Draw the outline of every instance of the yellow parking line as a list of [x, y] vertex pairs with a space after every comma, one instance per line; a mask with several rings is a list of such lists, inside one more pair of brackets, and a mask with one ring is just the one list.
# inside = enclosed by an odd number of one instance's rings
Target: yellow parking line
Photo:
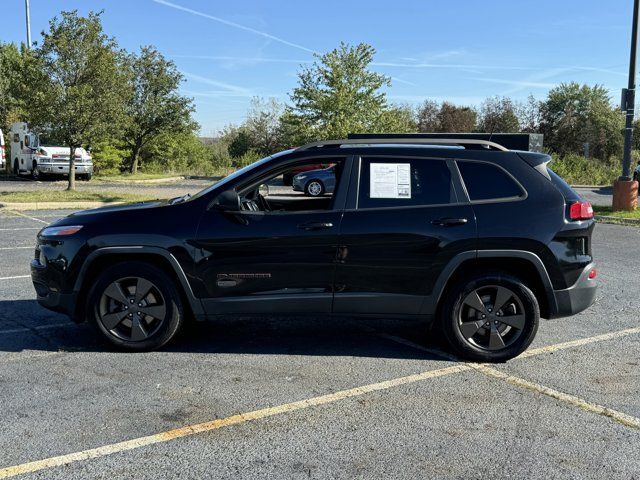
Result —
[[512, 385], [530, 390], [534, 392], [543, 394], [562, 402], [581, 409], [585, 411], [601, 415], [608, 417], [625, 426], [637, 429], [640, 429], [640, 419], [616, 410], [596, 404], [575, 396], [505, 373], [485, 365], [478, 364], [471, 367], [487, 376], [504, 381]]
[[359, 387], [273, 407], [265, 408], [224, 418], [171, 430], [147, 436], [100, 447], [45, 459], [0, 469], [0, 478], [6, 478], [22, 474], [34, 472], [79, 461], [101, 457], [150, 445], [214, 430], [224, 427], [326, 404], [353, 397], [359, 396], [376, 391], [384, 390], [429, 379], [466, 371], [471, 367], [464, 365], [456, 365], [448, 367]]
[[[464, 363], [372, 384], [285, 404], [230, 416], [225, 418], [179, 428], [104, 446], [7, 467], [0, 469], [0, 479], [43, 470], [85, 460], [107, 456], [113, 454], [214, 430], [225, 427], [330, 403], [367, 394], [372, 392], [385, 390], [430, 379], [472, 370], [475, 365]], [[531, 356], [574, 347], [625, 336], [640, 333], [640, 327], [620, 331], [532, 350]], [[397, 337], [384, 335], [387, 338], [396, 339], [407, 345], [411, 345], [422, 350], [439, 355], [443, 352], [429, 349]]]
[[[465, 363], [464, 364], [490, 377], [502, 380], [512, 385], [540, 393], [588, 412], [594, 413], [608, 417], [627, 427], [640, 429], [640, 419], [619, 411], [593, 403], [579, 397], [562, 392], [500, 371], [485, 364]], [[640, 326], [628, 329], [586, 338], [533, 349], [524, 352], [517, 358], [528, 358], [534, 356], [589, 344], [591, 343], [609, 340], [622, 337], [640, 332]], [[425, 347], [400, 337], [380, 333], [380, 336], [402, 344], [411, 347], [452, 360], [456, 360], [453, 356], [445, 352]]]

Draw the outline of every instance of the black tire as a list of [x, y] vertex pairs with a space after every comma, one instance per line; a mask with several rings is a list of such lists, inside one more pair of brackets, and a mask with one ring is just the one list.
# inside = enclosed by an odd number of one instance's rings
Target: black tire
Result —
[[540, 316], [539, 304], [533, 292], [519, 279], [499, 272], [471, 276], [463, 280], [447, 294], [440, 311], [440, 327], [447, 342], [458, 355], [470, 360], [488, 362], [502, 362], [515, 357], [524, 351], [532, 342], [537, 332]]
[[316, 179], [312, 179], [306, 183], [304, 192], [307, 196], [318, 197], [322, 196], [325, 191], [325, 187], [322, 181]]
[[84, 180], [89, 181], [92, 179], [92, 173], [89, 173], [85, 175]]
[[293, 174], [288, 172], [285, 172], [283, 175], [283, 185], [286, 186], [292, 186], [293, 184]]
[[[99, 275], [88, 297], [87, 312], [92, 323], [105, 338], [118, 347], [130, 351], [148, 351], [158, 349], [165, 345], [175, 337], [184, 323], [184, 312], [180, 295], [172, 279], [160, 269], [148, 263], [132, 261], [118, 264], [108, 268]], [[143, 296], [136, 306], [138, 288]], [[141, 332], [136, 339], [133, 325], [137, 325], [136, 332]], [[158, 318], [146, 313], [151, 313], [163, 318]], [[132, 312], [128, 312], [128, 307], [132, 307]], [[160, 316], [156, 311], [163, 311]], [[143, 293], [148, 287], [148, 293]]]
[[19, 176], [20, 172], [19, 171], [19, 162], [17, 158], [14, 161], [13, 171], [14, 175]]

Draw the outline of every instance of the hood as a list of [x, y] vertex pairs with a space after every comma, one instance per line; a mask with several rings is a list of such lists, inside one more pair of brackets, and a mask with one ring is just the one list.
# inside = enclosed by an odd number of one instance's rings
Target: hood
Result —
[[92, 209], [84, 210], [73, 213], [66, 217], [70, 219], [79, 217], [104, 214], [122, 212], [141, 210], [168, 205], [168, 200], [153, 200], [155, 201], [150, 201], [127, 204], [100, 207]]
[[[40, 149], [44, 150], [50, 157], [54, 155], [63, 157], [68, 158], [69, 154], [69, 147], [53, 146], [40, 146]], [[91, 158], [89, 154], [87, 153], [85, 149], [81, 148], [77, 148], [75, 151], [75, 156], [83, 158]]]

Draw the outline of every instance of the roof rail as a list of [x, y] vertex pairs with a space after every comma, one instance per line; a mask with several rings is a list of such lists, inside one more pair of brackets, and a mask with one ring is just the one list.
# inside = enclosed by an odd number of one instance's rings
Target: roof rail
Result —
[[458, 146], [468, 148], [478, 148], [501, 151], [510, 151], [502, 145], [490, 141], [466, 138], [427, 138], [377, 135], [367, 136], [353, 135], [353, 138], [338, 140], [329, 140], [310, 143], [296, 148], [296, 151], [303, 151], [318, 148], [330, 148], [334, 147], [338, 148], [345, 145], [378, 144], [432, 145], [435, 146]]

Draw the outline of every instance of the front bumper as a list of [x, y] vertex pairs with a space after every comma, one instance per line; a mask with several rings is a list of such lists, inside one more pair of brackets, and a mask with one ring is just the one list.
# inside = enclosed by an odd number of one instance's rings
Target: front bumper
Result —
[[[38, 172], [46, 174], [54, 174], [69, 175], [69, 166], [68, 161], [66, 162], [42, 163], [38, 164]], [[79, 163], [75, 165], [75, 174], [93, 174], [93, 164], [85, 164]]]
[[589, 274], [596, 267], [593, 263], [585, 267], [574, 285], [566, 289], [554, 290], [553, 293], [556, 305], [556, 309], [550, 317], [555, 318], [570, 316], [576, 314], [585, 310], [593, 304], [595, 300], [597, 288], [597, 283], [595, 279], [590, 279]]
[[30, 265], [32, 281], [36, 292], [38, 303], [44, 307], [50, 310], [62, 313], [74, 318], [76, 303], [76, 293], [63, 293], [53, 289], [49, 286], [50, 282], [47, 273], [47, 267], [40, 264], [37, 259], [33, 259]]
[[299, 179], [295, 177], [294, 177], [292, 181], [292, 187], [294, 191], [296, 191], [303, 192], [305, 187], [306, 178], [304, 179]]

